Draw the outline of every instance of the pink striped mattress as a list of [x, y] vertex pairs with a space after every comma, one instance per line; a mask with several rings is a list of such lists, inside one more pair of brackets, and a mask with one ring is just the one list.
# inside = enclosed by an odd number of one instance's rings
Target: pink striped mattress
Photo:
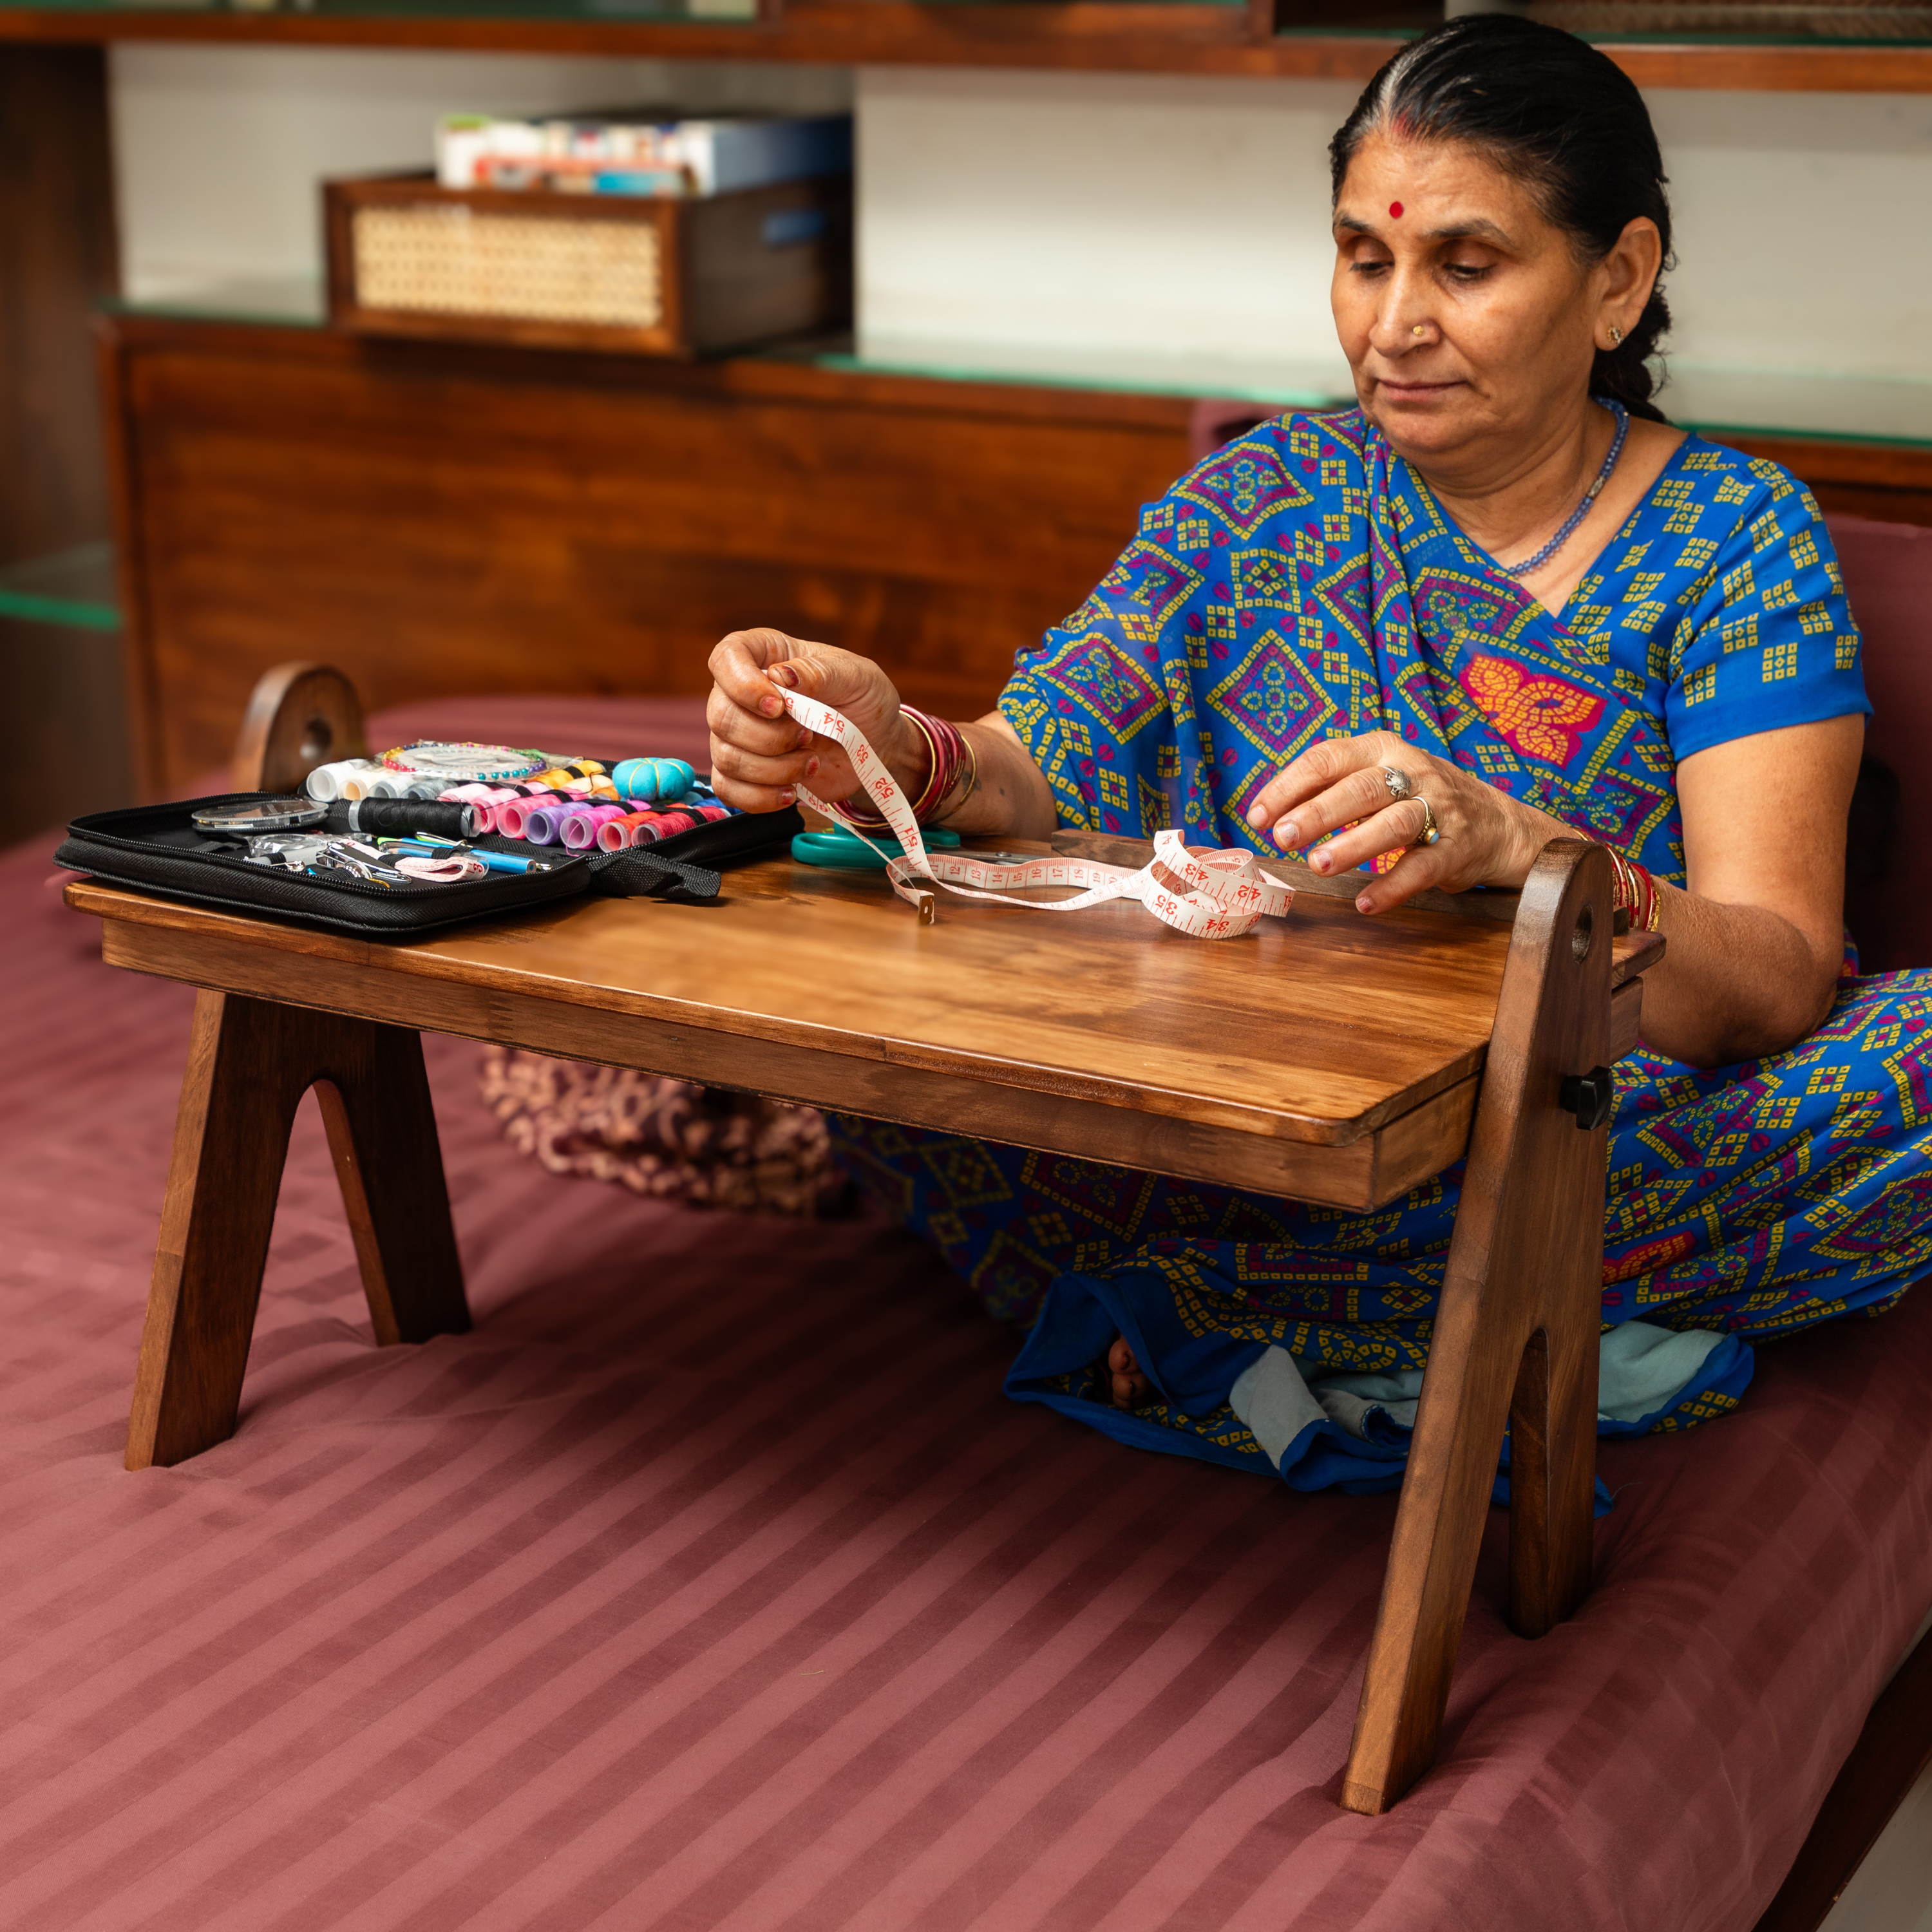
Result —
[[[1779, 1884], [1881, 1681], [1932, 1600], [1932, 1299], [1766, 1348], [1743, 1412], [1683, 1437], [1605, 1445], [1597, 1590], [1574, 1621], [1534, 1644], [1504, 1626], [1502, 1514], [1492, 1517], [1438, 1768], [1388, 1816], [1364, 1820], [1336, 1803], [1394, 1508], [1132, 1452], [998, 1392], [1012, 1342], [920, 1245], [875, 1220], [814, 1226], [696, 1214], [548, 1174], [506, 1147], [476, 1098], [473, 1045], [433, 1038], [428, 1056], [477, 1329], [416, 1348], [374, 1347], [312, 1102], [297, 1126], [237, 1436], [178, 1468], [124, 1473], [119, 1453], [192, 995], [100, 965], [96, 929], [46, 886], [50, 839], [0, 857], [0, 919], [9, 938], [0, 1247], [0, 1925], [26, 1932], [1328, 1932], [1336, 1928], [1747, 1932]], [[489, 702], [380, 720], [382, 742], [425, 728], [667, 751], [668, 717], [605, 712], [596, 730], [564, 701]]]

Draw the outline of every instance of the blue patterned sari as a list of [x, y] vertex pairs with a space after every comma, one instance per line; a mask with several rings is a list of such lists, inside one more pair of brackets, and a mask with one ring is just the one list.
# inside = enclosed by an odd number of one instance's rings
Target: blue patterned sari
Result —
[[[1000, 706], [1047, 776], [1062, 824], [1141, 836], [1172, 824], [1210, 844], [1268, 849], [1244, 821], [1247, 805], [1282, 766], [1322, 738], [1388, 728], [1682, 884], [1686, 876], [1674, 769], [1685, 756], [1737, 737], [1868, 710], [1842, 578], [1815, 501], [1779, 466], [1689, 438], [1556, 618], [1454, 526], [1414, 472], [1354, 413], [1284, 418], [1231, 443], [1142, 512], [1137, 537], [1088, 602], [1020, 659]], [[994, 1313], [1030, 1328], [1009, 1387], [1132, 1442], [1280, 1472], [1300, 1486], [1386, 1487], [1398, 1480], [1459, 1196], [1456, 1167], [1376, 1214], [1349, 1214], [872, 1121], [837, 1124], [846, 1164], [944, 1253]], [[1682, 1427], [1734, 1407], [1751, 1373], [1750, 1340], [1891, 1306], [1932, 1260], [1932, 973], [1859, 980], [1847, 971], [1826, 1024], [1793, 1049], [1760, 1061], [1702, 1072], [1641, 1050], [1618, 1066], [1606, 1231], [1604, 1429], [1616, 1432]], [[1115, 1334], [1129, 1336], [1156, 1394], [1132, 1413], [1107, 1403], [1100, 1363]]]

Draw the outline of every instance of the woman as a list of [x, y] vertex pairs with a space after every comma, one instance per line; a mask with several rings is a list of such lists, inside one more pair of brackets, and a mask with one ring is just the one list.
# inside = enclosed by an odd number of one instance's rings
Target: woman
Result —
[[[720, 794], [753, 811], [853, 789], [842, 755], [784, 718], [775, 686], [802, 689], [850, 715], [930, 819], [970, 834], [1045, 838], [1058, 823], [1298, 853], [1318, 872], [1366, 867], [1356, 906], [1372, 918], [1421, 890], [1520, 886], [1546, 841], [1583, 832], [1616, 854], [1619, 898], [1669, 948], [1646, 982], [1643, 1049], [1619, 1066], [1606, 1237], [1603, 1426], [1619, 1431], [1682, 1426], [1734, 1406], [1750, 1374], [1749, 1339], [1891, 1306], [1932, 1260], [1932, 980], [1841, 978], [1843, 843], [1867, 707], [1843, 583], [1815, 502], [1785, 471], [1672, 429], [1650, 401], [1671, 224], [1658, 146], [1637, 91], [1609, 60], [1568, 35], [1510, 16], [1450, 22], [1386, 66], [1334, 140], [1334, 316], [1359, 398], [1354, 412], [1271, 422], [1210, 458], [1142, 514], [1138, 536], [1087, 602], [1020, 660], [995, 712], [957, 729], [907, 712], [878, 667], [836, 648], [752, 631], [720, 644], [710, 714]], [[1354, 1216], [860, 1120], [842, 1124], [848, 1163], [943, 1250], [996, 1313], [1034, 1326], [1010, 1386], [1130, 1439], [1281, 1472], [1298, 1484], [1380, 1487], [1397, 1478], [1458, 1196], [1456, 1168], [1382, 1213]], [[1292, 1360], [1294, 1428], [1255, 1413], [1276, 1350]]]

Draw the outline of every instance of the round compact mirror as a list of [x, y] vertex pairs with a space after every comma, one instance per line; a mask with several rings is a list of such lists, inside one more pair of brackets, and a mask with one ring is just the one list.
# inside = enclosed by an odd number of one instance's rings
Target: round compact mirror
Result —
[[192, 824], [202, 830], [257, 833], [291, 830], [321, 824], [326, 814], [326, 806], [304, 796], [279, 796], [254, 800], [246, 803], [204, 808], [192, 813]]

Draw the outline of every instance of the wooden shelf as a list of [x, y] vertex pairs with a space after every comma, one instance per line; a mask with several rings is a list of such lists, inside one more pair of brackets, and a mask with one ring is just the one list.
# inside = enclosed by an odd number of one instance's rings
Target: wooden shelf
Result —
[[[1406, 34], [1396, 27], [1372, 32], [1312, 26], [1276, 33], [1262, 7], [1132, 0], [993, 0], [987, 4], [912, 4], [907, 0], [826, 0], [746, 21], [616, 17], [574, 4], [517, 14], [333, 10], [326, 1], [305, 10], [160, 10], [146, 4], [0, 8], [0, 40], [79, 43], [129, 40], [520, 50], [653, 58], [994, 67], [1366, 80]], [[1599, 44], [1639, 84], [1648, 88], [1932, 93], [1932, 43], [1806, 38], [1771, 43], [1714, 36], [1634, 40], [1606, 37]]]

